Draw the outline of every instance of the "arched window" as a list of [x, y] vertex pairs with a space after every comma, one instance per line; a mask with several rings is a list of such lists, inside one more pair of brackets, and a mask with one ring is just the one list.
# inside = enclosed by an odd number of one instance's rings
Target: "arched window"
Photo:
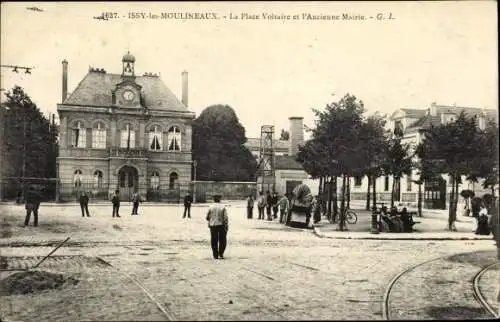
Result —
[[102, 188], [103, 184], [103, 173], [101, 171], [97, 170], [94, 173], [94, 189], [97, 189]]
[[170, 174], [169, 179], [169, 189], [174, 189], [176, 185], [178, 178], [178, 174], [174, 172]]
[[123, 127], [121, 131], [121, 136], [120, 147], [129, 149], [131, 148], [135, 148], [135, 132], [131, 124], [127, 122]]
[[176, 126], [169, 127], [167, 139], [168, 143], [168, 151], [180, 151], [181, 149], [181, 133], [180, 129]]
[[153, 171], [152, 174], [150, 181], [151, 181], [151, 188], [157, 190], [155, 189], [159, 189], [159, 185], [160, 179], [158, 171]]
[[86, 130], [84, 127], [82, 122], [78, 121], [77, 121], [71, 131], [72, 135], [71, 142], [71, 146], [74, 147], [81, 148], [85, 148], [86, 146]]
[[92, 130], [92, 147], [96, 149], [105, 149], [106, 147], [106, 130], [104, 124], [101, 122], [97, 122], [94, 126]]
[[73, 178], [74, 187], [77, 188], [81, 187], [82, 183], [82, 171], [80, 170], [75, 170]]
[[151, 129], [149, 133], [149, 149], [155, 151], [161, 151], [162, 149], [162, 133], [159, 127], [155, 125]]

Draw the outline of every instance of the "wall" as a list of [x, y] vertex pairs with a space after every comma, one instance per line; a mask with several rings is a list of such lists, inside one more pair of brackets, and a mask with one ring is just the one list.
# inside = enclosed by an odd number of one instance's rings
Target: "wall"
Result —
[[192, 183], [193, 197], [195, 201], [201, 203], [208, 202], [212, 202], [214, 194], [220, 194], [223, 200], [244, 200], [251, 194], [255, 196], [257, 192], [257, 186], [256, 182], [226, 182], [204, 181], [196, 181]]

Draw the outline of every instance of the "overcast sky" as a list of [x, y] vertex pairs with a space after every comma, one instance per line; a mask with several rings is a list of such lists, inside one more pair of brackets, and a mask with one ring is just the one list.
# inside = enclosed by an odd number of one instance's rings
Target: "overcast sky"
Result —
[[[306, 125], [313, 126], [312, 108], [320, 108], [350, 92], [363, 100], [369, 112], [391, 113], [399, 108], [427, 108], [431, 102], [498, 109], [497, 24], [496, 1], [442, 2], [316, 2], [270, 3], [258, 2], [236, 3], [167, 3], [1, 3], [1, 63], [35, 67], [31, 75], [16, 74], [2, 67], [1, 88], [10, 89], [16, 84], [23, 87], [44, 113], [54, 113], [61, 100], [61, 61], [66, 58], [69, 63], [69, 92], [73, 91], [90, 66], [103, 68], [112, 73], [121, 73], [121, 57], [128, 49], [136, 58], [136, 74], [147, 72], [160, 73], [165, 84], [180, 98], [181, 70], [189, 71], [189, 108], [198, 115], [206, 107], [213, 104], [228, 104], [234, 108], [249, 137], [259, 137], [261, 124], [274, 124], [277, 132], [288, 127], [288, 116], [303, 116]], [[128, 12], [142, 12], [155, 14], [181, 12], [216, 12], [220, 20], [127, 19]], [[364, 15], [368, 19], [361, 21], [319, 21], [303, 20], [302, 13], [340, 15], [344, 13]], [[262, 13], [301, 15], [299, 20], [262, 20]], [[261, 15], [259, 20], [228, 20], [229, 13], [241, 17], [241, 13]], [[120, 18], [106, 21], [92, 19], [105, 11], [116, 12]], [[377, 13], [392, 14], [393, 20], [376, 20]], [[26, 10], [33, 6], [40, 8], [43, 12]]]

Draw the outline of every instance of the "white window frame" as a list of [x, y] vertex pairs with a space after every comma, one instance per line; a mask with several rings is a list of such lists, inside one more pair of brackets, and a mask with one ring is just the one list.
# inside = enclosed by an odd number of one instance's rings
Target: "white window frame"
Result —
[[[162, 139], [163, 134], [161, 130], [159, 130], [159, 127], [155, 125], [151, 129], [149, 133], [149, 137], [148, 146], [149, 150], [154, 151], [162, 151], [162, 143], [163, 145]], [[152, 147], [155, 137], [157, 141], [156, 143], [158, 144], [154, 147]]]
[[106, 137], [107, 133], [105, 126], [100, 122], [98, 122], [92, 130], [92, 147], [95, 149], [105, 149], [106, 147], [107, 139]]
[[[177, 152], [181, 151], [181, 131], [179, 127], [174, 125], [169, 128], [167, 136], [167, 141], [168, 143], [167, 150], [171, 152]], [[177, 149], [175, 148], [175, 144], [173, 147], [172, 145], [174, 140], [176, 141], [177, 145]]]
[[73, 176], [73, 184], [75, 188], [78, 188], [82, 186], [82, 181], [83, 177], [82, 172], [80, 169], [76, 169]]
[[159, 172], [157, 171], [153, 171], [150, 180], [150, 187], [155, 190], [158, 190], [160, 186], [160, 179]]
[[71, 136], [72, 134], [71, 142], [71, 146], [75, 148], [85, 148], [86, 146], [86, 130], [81, 121], [77, 121], [75, 125], [72, 129]]
[[98, 189], [103, 187], [103, 175], [102, 171], [98, 170], [96, 170], [93, 177], [94, 181], [93, 183], [94, 189]]
[[[120, 147], [123, 148], [128, 148], [132, 149], [135, 148], [135, 130], [133, 130], [131, 125], [132, 124], [128, 123], [125, 126], [125, 128], [121, 130], [120, 143]], [[130, 135], [130, 139], [129, 140], [129, 135]], [[129, 144], [127, 144], [128, 142], [129, 141]]]

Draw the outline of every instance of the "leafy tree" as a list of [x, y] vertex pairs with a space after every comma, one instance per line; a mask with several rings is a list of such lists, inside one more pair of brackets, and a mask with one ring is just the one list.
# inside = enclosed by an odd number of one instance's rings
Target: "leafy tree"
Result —
[[482, 133], [484, 137], [484, 147], [483, 145], [484, 153], [483, 158], [481, 158], [479, 167], [478, 176], [479, 176], [485, 179], [483, 183], [483, 188], [491, 188], [491, 194], [494, 195], [494, 187], [499, 184], [499, 130], [498, 126], [495, 121], [491, 120], [487, 124], [485, 131]]
[[193, 159], [197, 161], [197, 179], [203, 180], [226, 181], [254, 181], [257, 169], [257, 162], [251, 153], [244, 145], [246, 140], [244, 127], [240, 124], [237, 115], [231, 107], [226, 105], [213, 105], [204, 109], [198, 117], [194, 120], [192, 125], [193, 131]]
[[4, 117], [4, 124], [2, 124], [3, 137], [1, 151], [4, 163], [2, 171], [3, 176], [8, 177], [18, 177], [23, 183], [27, 182], [25, 178], [56, 178], [57, 139], [57, 127], [51, 124], [50, 120], [43, 115], [27, 93], [20, 86], [15, 86], [14, 88], [5, 93], [7, 99], [2, 105]]
[[376, 180], [381, 174], [381, 166], [385, 157], [385, 152], [387, 148], [387, 140], [385, 136], [385, 115], [380, 115], [377, 113], [370, 116], [364, 121], [362, 130], [360, 133], [360, 140], [363, 145], [363, 155], [365, 159], [364, 162], [366, 165], [360, 174], [362, 175], [366, 175], [368, 179], [368, 183], [366, 199], [366, 210], [370, 210], [370, 189], [373, 188], [373, 207], [376, 207]]
[[282, 129], [281, 132], [280, 136], [280, 140], [288, 141], [290, 136], [290, 133], [284, 129]]
[[389, 139], [389, 143], [387, 146], [385, 164], [386, 173], [393, 175], [393, 182], [391, 192], [391, 207], [394, 206], [394, 202], [395, 196], [399, 201], [400, 189], [400, 183], [401, 177], [405, 174], [407, 175], [411, 173], [413, 167], [412, 156], [410, 153], [410, 146], [401, 142], [403, 134], [399, 129], [395, 129], [394, 134]]
[[355, 96], [347, 94], [337, 102], [333, 102], [327, 105], [324, 111], [313, 110], [316, 115], [316, 126], [312, 130], [312, 136], [323, 151], [325, 163], [325, 175], [332, 177], [342, 176], [342, 185], [339, 230], [345, 230], [345, 220], [344, 215], [346, 197], [347, 179], [365, 167], [366, 158], [359, 155], [364, 154], [361, 139], [361, 132], [363, 128], [362, 114], [364, 113], [364, 107], [363, 102], [358, 100]]
[[458, 197], [458, 186], [462, 175], [468, 175], [474, 171], [477, 160], [481, 160], [487, 157], [487, 153], [484, 148], [486, 145], [485, 140], [485, 136], [481, 134], [476, 125], [476, 119], [468, 117], [462, 112], [456, 121], [438, 126], [431, 126], [425, 133], [424, 139], [417, 151], [418, 156], [426, 164], [431, 164], [436, 173], [448, 173], [451, 179], [452, 186], [449, 203], [449, 208], [448, 229], [453, 231], [456, 218], [456, 209]]

